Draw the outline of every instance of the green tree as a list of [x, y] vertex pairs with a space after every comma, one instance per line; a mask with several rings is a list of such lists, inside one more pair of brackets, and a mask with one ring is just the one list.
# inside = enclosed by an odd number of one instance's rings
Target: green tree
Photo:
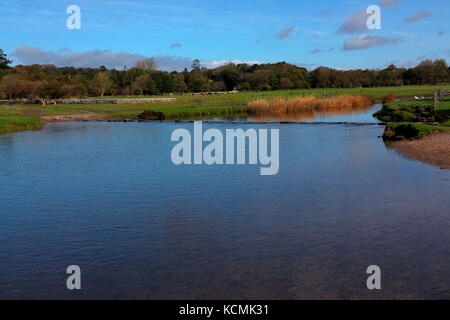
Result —
[[191, 67], [193, 71], [194, 70], [200, 70], [201, 64], [199, 60], [197, 59], [195, 59], [192, 63]]
[[10, 64], [12, 63], [12, 60], [9, 60], [7, 57], [7, 56], [1, 48], [0, 50], [0, 69], [8, 69]]
[[228, 90], [230, 91], [236, 88], [241, 79], [241, 74], [234, 64], [230, 64], [226, 66], [226, 68], [221, 72], [220, 73], [220, 78], [225, 84]]

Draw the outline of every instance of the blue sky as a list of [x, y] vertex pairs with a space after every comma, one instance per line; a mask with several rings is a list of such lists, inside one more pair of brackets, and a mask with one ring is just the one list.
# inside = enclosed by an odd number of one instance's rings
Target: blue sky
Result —
[[[54, 63], [58, 65], [94, 66], [103, 62], [112, 68], [130, 64], [140, 57], [156, 57], [161, 69], [179, 69], [190, 64], [191, 59], [199, 58], [205, 66], [211, 67], [227, 61], [260, 62], [273, 62], [284, 61], [313, 68], [322, 65], [341, 69], [358, 68], [380, 68], [392, 63], [402, 66], [411, 66], [426, 58], [450, 58], [450, 0], [346, 0], [342, 1], [266, 0], [225, 1], [175, 0], [130, 0], [59, 0], [0, 0], [0, 48], [12, 55], [16, 63]], [[361, 25], [367, 15], [363, 11], [370, 5], [380, 5], [382, 12], [382, 30], [370, 30]], [[66, 29], [67, 9], [68, 5], [78, 5], [81, 9], [81, 30], [70, 30]]]

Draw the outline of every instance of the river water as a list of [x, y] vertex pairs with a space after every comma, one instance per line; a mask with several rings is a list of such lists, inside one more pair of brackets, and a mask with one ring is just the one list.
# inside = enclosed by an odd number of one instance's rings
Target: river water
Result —
[[[280, 129], [280, 171], [276, 176], [260, 176], [258, 166], [174, 166], [170, 160], [172, 131], [178, 128], [192, 129], [192, 123], [157, 122], [141, 123], [50, 123], [41, 131], [0, 135], [0, 298], [212, 299], [327, 299], [450, 298], [450, 196], [450, 172], [402, 157], [387, 147], [379, 137], [385, 128], [361, 123], [375, 121], [371, 116], [373, 108], [364, 113], [314, 116], [321, 122], [349, 121], [361, 124], [203, 123], [204, 129], [255, 128]], [[81, 266], [82, 290], [70, 291], [66, 287], [66, 268], [70, 265]], [[377, 264], [381, 269], [382, 290], [368, 291], [366, 268]]]

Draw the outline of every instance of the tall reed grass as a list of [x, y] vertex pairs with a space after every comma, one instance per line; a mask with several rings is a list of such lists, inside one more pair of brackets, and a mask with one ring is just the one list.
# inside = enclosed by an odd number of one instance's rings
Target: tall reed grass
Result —
[[366, 96], [350, 95], [339, 96], [326, 98], [306, 97], [298, 97], [286, 99], [280, 99], [280, 98], [272, 100], [261, 99], [253, 101], [248, 104], [247, 112], [251, 114], [264, 114], [279, 115], [293, 113], [303, 111], [316, 111], [325, 112], [328, 110], [336, 111], [340, 109], [347, 110], [351, 109], [360, 110], [374, 104], [374, 100], [371, 98]]

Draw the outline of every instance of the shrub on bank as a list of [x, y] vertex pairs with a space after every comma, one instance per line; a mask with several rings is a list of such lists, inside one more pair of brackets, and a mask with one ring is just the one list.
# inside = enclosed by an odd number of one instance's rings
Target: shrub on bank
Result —
[[450, 127], [429, 125], [417, 123], [389, 123], [386, 128], [383, 137], [384, 140], [391, 141], [398, 141], [407, 139], [410, 140], [419, 139], [429, 134], [436, 132], [443, 132], [450, 131]]
[[157, 120], [161, 121], [165, 119], [165, 114], [162, 112], [155, 111], [151, 110], [147, 110], [138, 115], [138, 119], [141, 120]]

